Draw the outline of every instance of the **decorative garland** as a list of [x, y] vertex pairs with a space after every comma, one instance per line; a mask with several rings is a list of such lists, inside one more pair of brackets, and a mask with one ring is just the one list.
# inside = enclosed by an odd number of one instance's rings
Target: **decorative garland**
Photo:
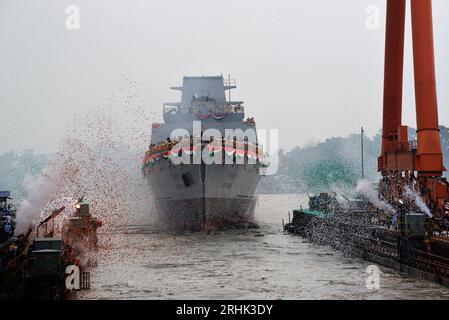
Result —
[[[158, 161], [162, 158], [166, 160], [177, 157], [182, 157], [184, 153], [186, 156], [196, 155], [200, 146], [194, 145], [188, 145], [180, 147], [177, 153], [173, 148], [179, 142], [170, 142], [165, 144], [152, 147], [151, 149], [145, 152], [145, 156], [143, 160], [144, 165]], [[245, 156], [252, 160], [258, 159], [262, 166], [269, 166], [265, 159], [264, 155], [258, 155], [258, 147], [255, 147], [255, 150], [250, 149], [246, 146], [249, 144], [238, 141], [225, 140], [224, 147], [220, 145], [207, 145], [207, 150], [210, 156], [212, 156], [224, 150], [225, 154], [229, 156], [235, 155], [237, 157], [241, 158]], [[236, 148], [233, 147], [235, 142]]]

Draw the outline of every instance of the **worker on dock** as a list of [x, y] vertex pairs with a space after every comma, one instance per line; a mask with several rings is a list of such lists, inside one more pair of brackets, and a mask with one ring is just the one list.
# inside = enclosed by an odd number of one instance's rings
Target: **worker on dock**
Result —
[[9, 222], [5, 222], [4, 225], [4, 231], [8, 239], [9, 238], [10, 238], [12, 234], [11, 235], [12, 230], [11, 225]]

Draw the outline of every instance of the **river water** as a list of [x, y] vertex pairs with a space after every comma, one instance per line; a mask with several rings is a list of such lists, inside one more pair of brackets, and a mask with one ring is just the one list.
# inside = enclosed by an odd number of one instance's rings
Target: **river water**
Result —
[[127, 227], [128, 233], [116, 233], [110, 249], [99, 254], [97, 267], [91, 271], [91, 289], [77, 294], [78, 299], [449, 299], [449, 289], [427, 281], [404, 275], [380, 266], [379, 288], [370, 289], [365, 285], [368, 277], [367, 268], [371, 263], [344, 255], [329, 248], [309, 243], [300, 237], [286, 234], [282, 231], [282, 219], [288, 221], [288, 211], [306, 204], [307, 198], [296, 195], [259, 195], [255, 218], [261, 228], [240, 230], [178, 234], [155, 230], [152, 224], [132, 224]]

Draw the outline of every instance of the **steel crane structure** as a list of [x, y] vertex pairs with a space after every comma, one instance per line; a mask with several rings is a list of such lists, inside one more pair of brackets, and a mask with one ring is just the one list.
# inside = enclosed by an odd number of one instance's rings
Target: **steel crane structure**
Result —
[[408, 135], [408, 127], [402, 124], [402, 102], [404, 45], [405, 30], [406, 0], [387, 0], [387, 11], [385, 53], [382, 141], [381, 155], [378, 159], [378, 169], [382, 174], [382, 179], [379, 185], [380, 191], [384, 198], [393, 201], [401, 198], [404, 193], [405, 186], [411, 186], [423, 199], [433, 216], [441, 217], [448, 213], [449, 193], [449, 184], [443, 176], [444, 168], [441, 142], [439, 130], [436, 85], [435, 72], [432, 8], [432, 0], [411, 0], [414, 74], [417, 127], [417, 141], [410, 141]]

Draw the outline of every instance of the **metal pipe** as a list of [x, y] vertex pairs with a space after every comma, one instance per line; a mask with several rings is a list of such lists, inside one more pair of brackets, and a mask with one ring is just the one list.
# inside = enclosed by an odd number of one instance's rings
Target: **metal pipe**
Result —
[[364, 178], [364, 146], [363, 142], [364, 130], [362, 126], [361, 128], [361, 176], [363, 180]]
[[434, 47], [432, 17], [432, 5], [431, 0], [411, 0], [412, 24], [415, 89], [417, 125], [418, 153], [418, 164], [417, 168], [420, 175], [432, 175], [441, 176], [444, 169], [442, 155], [442, 150], [439, 131], [435, 74]]
[[404, 36], [405, 24], [406, 0], [387, 0], [387, 14], [386, 29], [385, 52], [383, 114], [382, 141], [382, 155], [388, 152], [393, 152], [395, 147], [394, 142], [397, 136], [397, 131], [402, 122], [402, 99], [403, 77]]

